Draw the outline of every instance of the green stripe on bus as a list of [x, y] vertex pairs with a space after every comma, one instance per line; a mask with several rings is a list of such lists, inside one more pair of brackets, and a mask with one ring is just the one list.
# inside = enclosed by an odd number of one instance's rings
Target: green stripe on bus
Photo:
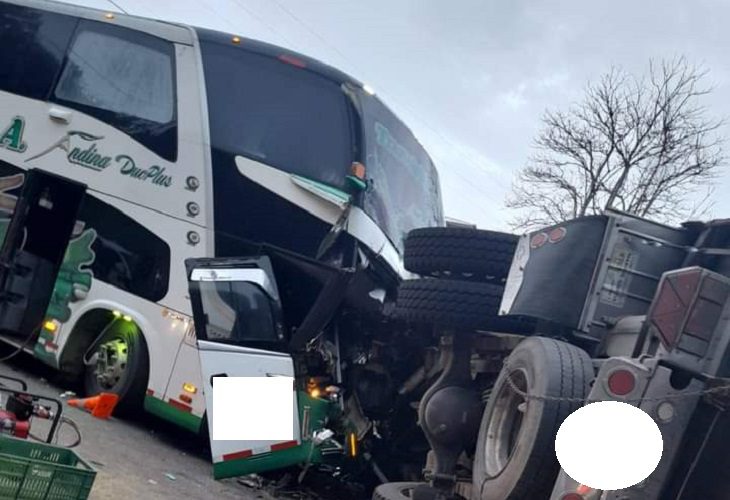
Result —
[[[322, 461], [321, 447], [316, 447], [313, 451], [311, 439], [305, 439], [300, 445], [285, 449], [248, 456], [215, 463], [213, 467], [215, 479], [220, 479], [255, 473], [264, 472], [309, 462], [316, 465]], [[333, 412], [338, 411], [338, 405], [327, 400], [318, 398], [313, 398], [303, 391], [297, 391], [300, 425], [308, 424], [306, 428], [302, 428], [302, 435], [311, 437], [314, 432], [324, 428], [329, 418], [334, 416]]]
[[245, 458], [235, 459], [213, 464], [214, 479], [221, 479], [250, 474], [269, 471], [307, 462], [311, 457], [311, 463], [315, 464], [321, 461], [320, 447], [316, 447], [310, 457], [310, 450], [313, 445], [311, 441], [307, 441], [297, 446], [278, 451], [262, 453]]
[[171, 422], [185, 429], [195, 433], [199, 432], [202, 424], [202, 418], [194, 415], [192, 413], [184, 411], [173, 406], [164, 401], [153, 396], [146, 395], [144, 402], [144, 409], [149, 412], [161, 418]]

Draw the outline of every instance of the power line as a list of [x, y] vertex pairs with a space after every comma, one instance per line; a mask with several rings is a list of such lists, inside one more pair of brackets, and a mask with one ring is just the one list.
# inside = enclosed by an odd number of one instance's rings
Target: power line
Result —
[[[216, 9], [209, 5], [207, 1], [203, 0], [198, 5], [208, 12], [213, 16], [222, 21], [230, 28], [232, 34], [236, 34], [245, 35], [244, 31], [226, 16], [222, 14]], [[245, 6], [233, 0], [232, 1], [235, 7], [245, 12], [249, 16], [267, 28], [273, 33], [281, 37], [285, 41], [291, 45], [291, 41], [282, 33], [269, 23]]]
[[125, 14], [128, 14], [128, 12], [119, 5], [113, 0], [107, 0], [108, 2]]
[[347, 56], [335, 45], [331, 43], [313, 29], [299, 17], [295, 15], [292, 11], [280, 3], [279, 0], [272, 0], [273, 2], [278, 8], [303, 27], [311, 34], [316, 37], [319, 41], [339, 55], [344, 62], [349, 65], [350, 62]]
[[278, 35], [292, 47], [295, 45], [286, 36], [270, 23], [265, 20], [264, 18], [257, 14], [242, 3], [237, 0], [233, 0], [233, 3], [252, 17], [257, 20], [273, 32]]
[[221, 15], [216, 11], [207, 5], [207, 2], [203, 1], [199, 5], [205, 10], [212, 14], [213, 16], [218, 18], [222, 20], [226, 24], [229, 26], [234, 34], [239, 32], [239, 28], [234, 25], [227, 17]]
[[[336, 45], [331, 43], [308, 24], [278, 0], [271, 0], [277, 7], [305, 29], [322, 43], [333, 51], [349, 66], [353, 68], [355, 67], [348, 58]], [[410, 114], [415, 119], [439, 137], [443, 142], [448, 144], [454, 148], [460, 155], [477, 169], [483, 171], [476, 163], [469, 153], [465, 152], [461, 146], [444, 135], [421, 116], [415, 112], [411, 107], [401, 103], [400, 106]], [[496, 181], [503, 187], [508, 187], [500, 180]], [[462, 177], [468, 184], [470, 182]]]
[[[443, 134], [409, 106], [400, 102], [399, 107], [403, 108], [409, 115], [432, 132], [444, 143], [449, 144], [471, 167], [483, 172], [488, 173], [478, 165], [477, 161], [458, 144]], [[278, 8], [295, 22], [301, 26], [324, 45], [338, 55], [341, 60], [348, 66], [354, 69], [356, 66], [352, 64], [348, 56], [287, 7], [278, 0], [271, 0]], [[236, 7], [245, 12], [251, 17], [259, 22], [273, 33], [279, 36], [293, 48], [297, 48], [294, 43], [276, 27], [238, 0], [232, 0]], [[456, 176], [473, 191], [484, 196], [485, 192], [474, 184], [472, 180], [457, 169], [449, 169], [448, 174]], [[214, 16], [222, 20], [236, 32], [240, 30], [235, 24], [203, 0], [200, 5]], [[113, 0], [106, 0], [123, 12], [128, 13]], [[498, 178], [497, 183], [504, 188], [508, 188], [502, 180]], [[431, 153], [443, 160], [444, 156], [440, 153]]]

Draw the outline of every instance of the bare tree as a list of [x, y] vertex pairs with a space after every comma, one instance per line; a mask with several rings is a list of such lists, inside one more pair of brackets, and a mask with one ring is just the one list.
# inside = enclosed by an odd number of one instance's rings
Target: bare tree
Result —
[[506, 206], [519, 210], [512, 222], [513, 227], [523, 229], [557, 223], [575, 217], [598, 213], [609, 207], [666, 222], [673, 222], [697, 215], [707, 209], [712, 182], [724, 160], [721, 137], [717, 133], [723, 121], [707, 118], [708, 110], [700, 102], [710, 89], [701, 85], [707, 71], [688, 63], [684, 57], [655, 64], [650, 62], [647, 76], [634, 77], [619, 69], [613, 68], [596, 83], [587, 85], [584, 100], [565, 111], [546, 111], [542, 118], [543, 127], [535, 142], [535, 151], [517, 177]]

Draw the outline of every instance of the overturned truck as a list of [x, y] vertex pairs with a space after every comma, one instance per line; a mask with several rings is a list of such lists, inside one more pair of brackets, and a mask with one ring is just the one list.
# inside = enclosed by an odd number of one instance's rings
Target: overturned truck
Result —
[[[728, 314], [730, 226], [725, 220], [669, 227], [614, 211], [603, 215], [580, 218], [521, 237], [466, 228], [427, 228], [411, 231], [405, 245], [405, 267], [417, 275], [390, 289], [373, 288], [372, 283], [358, 283], [358, 269], [337, 268], [268, 246], [240, 259], [200, 259], [188, 261], [189, 282], [204, 375], [211, 385], [215, 376], [284, 374], [295, 378], [295, 439], [287, 443], [253, 443], [249, 450], [222, 450], [219, 459], [233, 456], [239, 463], [236, 474], [298, 465], [305, 471], [324, 467], [353, 482], [368, 474], [380, 483], [372, 497], [380, 500], [458, 498], [480, 500], [614, 498], [646, 499], [691, 498], [700, 490], [705, 498], [721, 498], [727, 487], [708, 486], [707, 475], [728, 467], [728, 458], [714, 444], [729, 433], [723, 378], [730, 376]], [[559, 469], [553, 445], [558, 426], [590, 396], [590, 400], [609, 399], [634, 403], [654, 417], [665, 436], [665, 451], [658, 469], [642, 484], [621, 492], [599, 492], [575, 483]], [[363, 308], [362, 296], [372, 300]]]

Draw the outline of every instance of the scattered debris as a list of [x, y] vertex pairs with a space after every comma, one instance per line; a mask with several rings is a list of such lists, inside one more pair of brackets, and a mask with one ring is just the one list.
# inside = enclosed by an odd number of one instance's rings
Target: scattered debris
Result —
[[260, 489], [263, 487], [264, 482], [262, 477], [256, 474], [250, 474], [245, 476], [237, 478], [237, 482], [242, 485], [249, 487], [249, 488]]
[[152, 479], [148, 479], [148, 483], [153, 485], [157, 485], [159, 483], [156, 480]]
[[76, 393], [73, 391], [69, 391], [71, 390], [63, 392], [58, 396], [62, 399], [70, 398], [75, 397], [76, 397]]
[[165, 473], [165, 475], [169, 480], [174, 481], [177, 479], [176, 476], [170, 473]]

